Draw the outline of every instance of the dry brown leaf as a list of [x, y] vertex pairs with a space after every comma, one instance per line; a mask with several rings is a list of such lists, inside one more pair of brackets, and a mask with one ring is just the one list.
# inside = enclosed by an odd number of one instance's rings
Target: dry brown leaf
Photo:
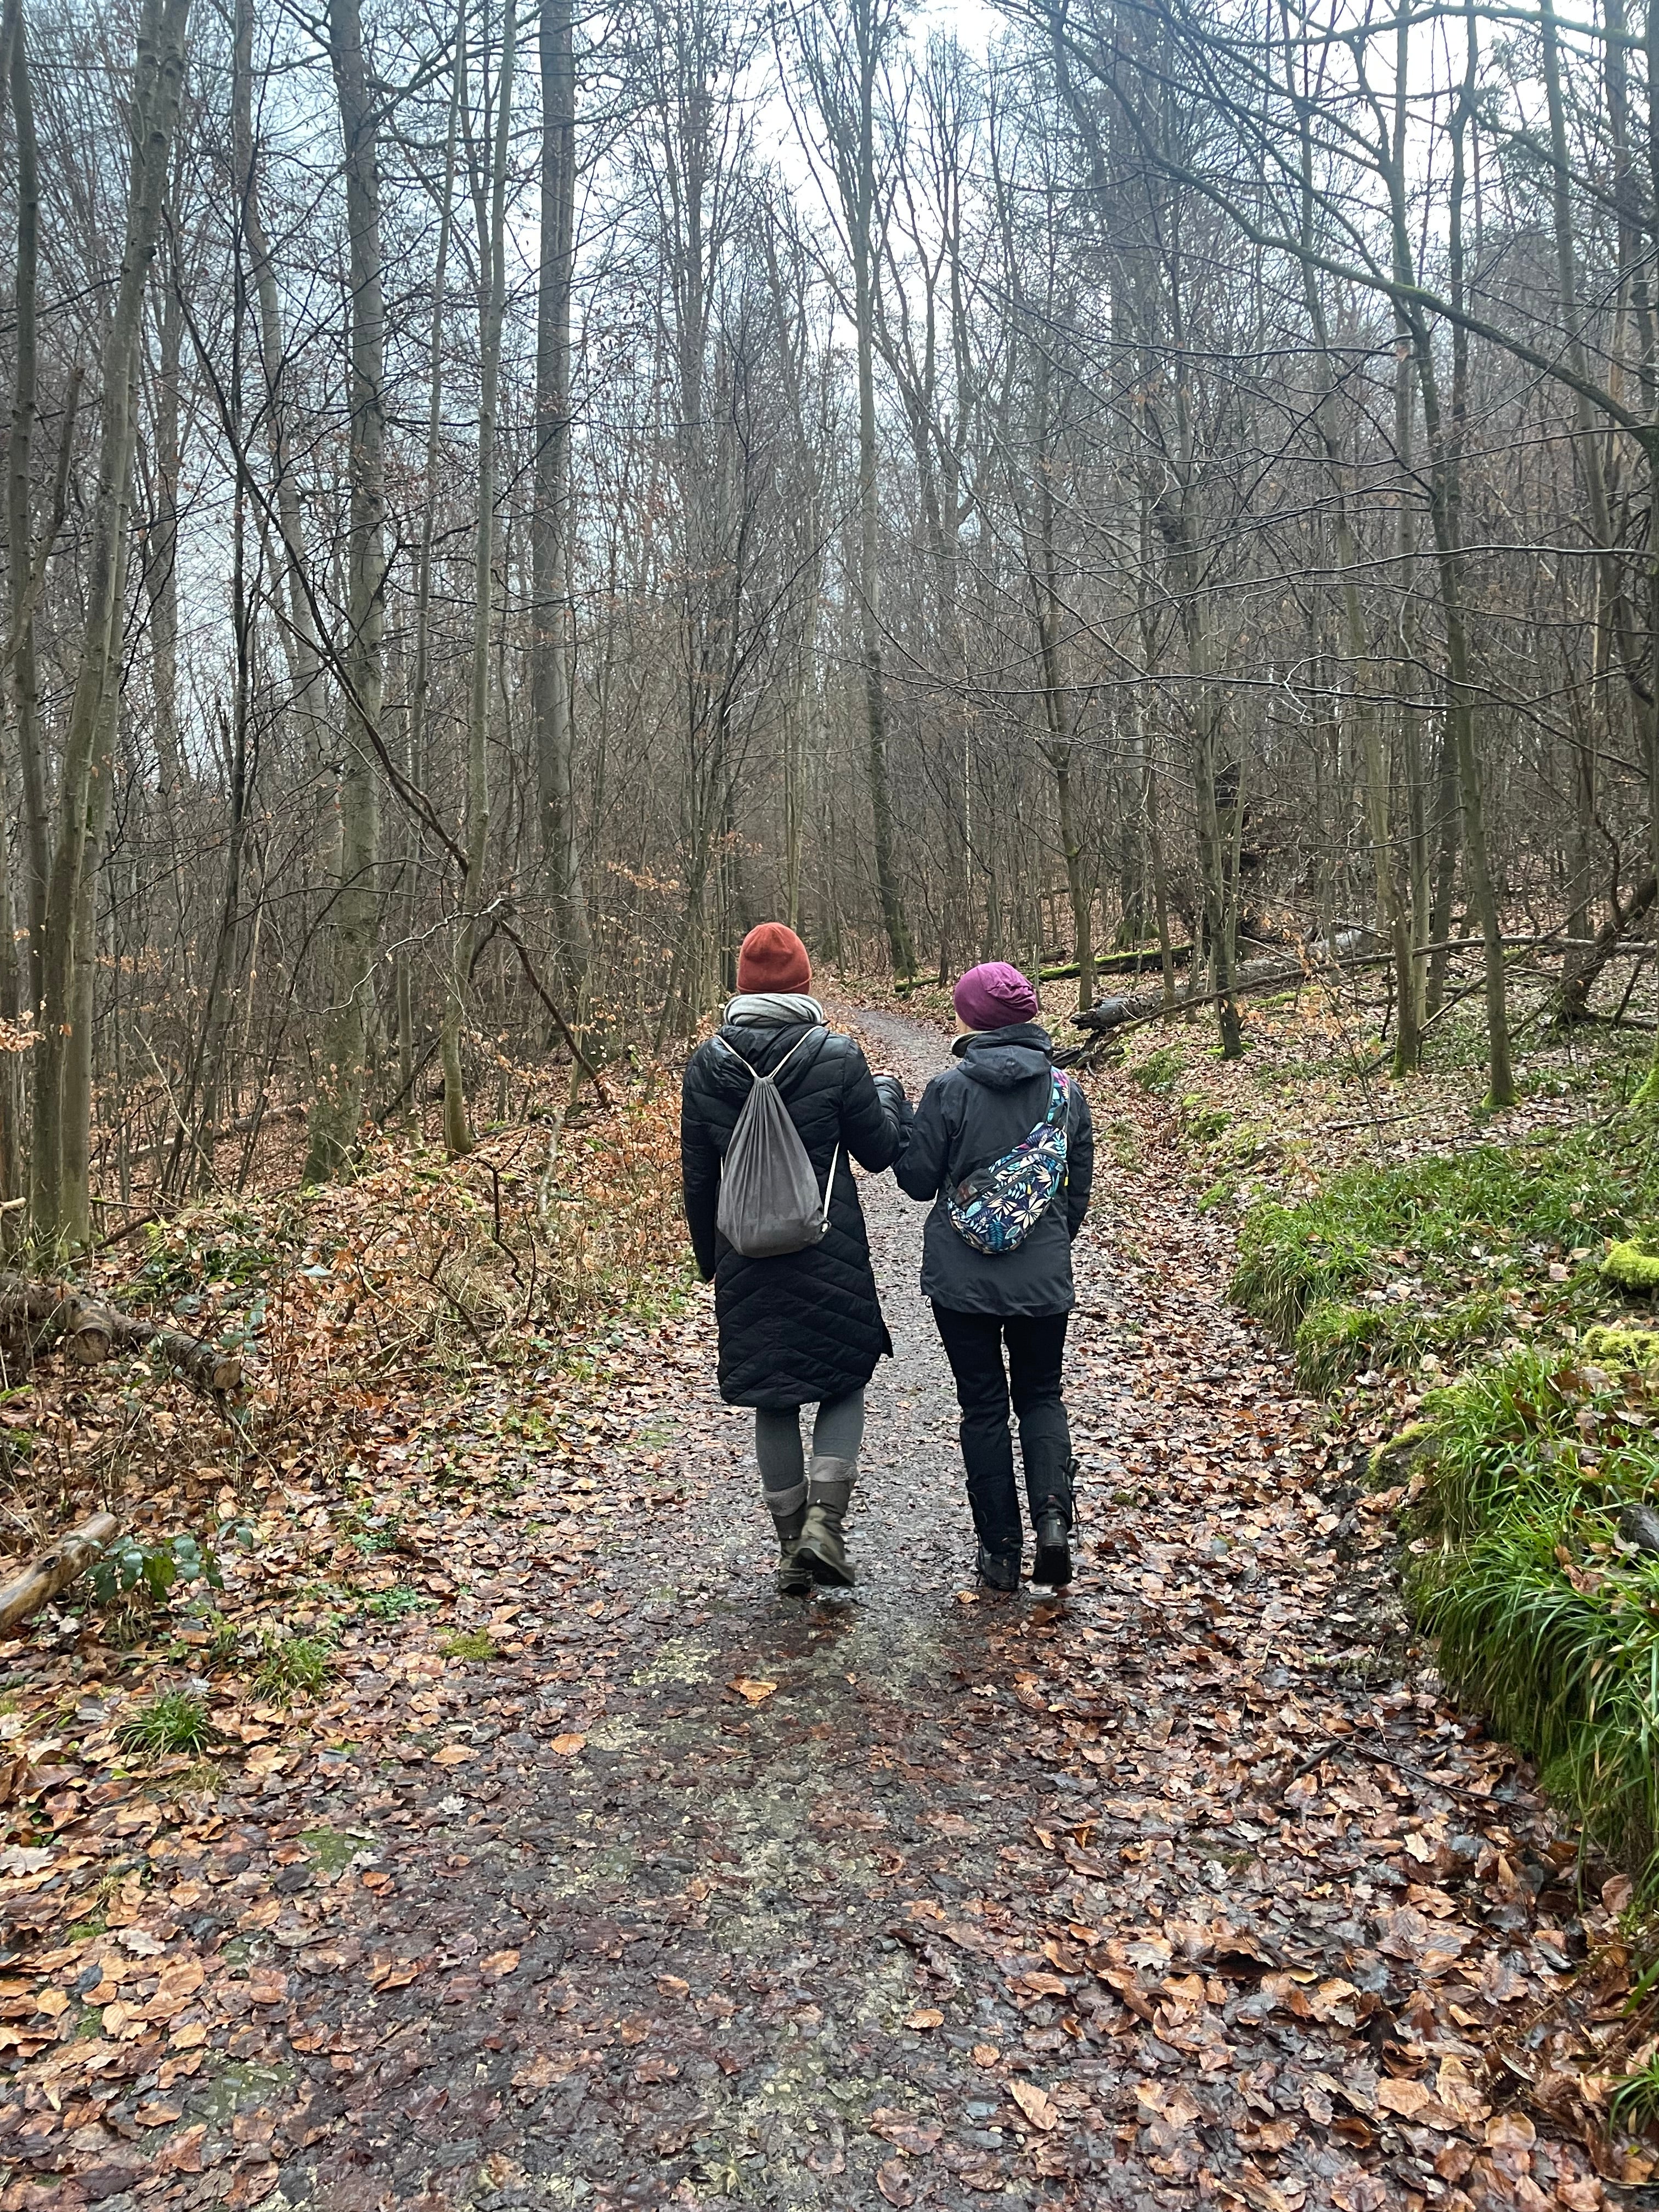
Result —
[[520, 1964], [521, 1954], [518, 1949], [507, 1948], [489, 1954], [480, 1960], [480, 1972], [488, 1978], [498, 1980], [512, 1974]]
[[1009, 2083], [1009, 2094], [1031, 2125], [1045, 2132], [1052, 2130], [1058, 2124], [1060, 2114], [1051, 2098], [1036, 2083], [1018, 2080]]
[[876, 2175], [877, 2186], [885, 2202], [896, 2207], [908, 2207], [914, 2202], [914, 2187], [902, 2158], [895, 2158], [878, 2167]]
[[779, 1686], [775, 1681], [742, 1676], [732, 1681], [728, 1686], [751, 1705], [759, 1705], [775, 1693]]
[[451, 1768], [471, 1762], [477, 1754], [471, 1747], [452, 1741], [433, 1754], [433, 1764]]
[[904, 2025], [908, 2027], [918, 2030], [931, 2030], [942, 2027], [945, 2014], [938, 2008], [921, 2006], [906, 2015]]
[[578, 1732], [560, 1734], [552, 1739], [550, 1747], [553, 1752], [562, 1756], [572, 1756], [580, 1752], [586, 1742], [586, 1735]]

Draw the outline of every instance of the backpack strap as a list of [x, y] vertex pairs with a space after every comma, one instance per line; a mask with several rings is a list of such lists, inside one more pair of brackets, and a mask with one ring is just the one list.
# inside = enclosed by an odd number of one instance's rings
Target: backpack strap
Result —
[[[750, 1073], [752, 1083], [768, 1082], [774, 1083], [796, 1052], [814, 1036], [830, 1034], [827, 1024], [816, 1025], [789, 1050], [769, 1073], [763, 1075], [716, 1030], [712, 1039]], [[834, 1187], [842, 1147], [838, 1138], [824, 1187], [820, 1221], [820, 1237], [827, 1231]]]
[[815, 1025], [783, 1057], [774, 1069], [765, 1074], [757, 1070], [733, 1047], [730, 1045], [720, 1031], [714, 1031], [712, 1041], [719, 1045], [750, 1074], [751, 1079], [756, 1082], [766, 1081], [774, 1083], [796, 1052], [822, 1029], [824, 1034], [829, 1034], [827, 1025]]

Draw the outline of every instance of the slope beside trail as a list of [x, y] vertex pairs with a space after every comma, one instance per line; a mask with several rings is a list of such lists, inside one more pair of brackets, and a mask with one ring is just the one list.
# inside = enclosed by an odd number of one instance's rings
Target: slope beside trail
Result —
[[[346, 1747], [243, 1793], [180, 1875], [161, 1946], [187, 1936], [206, 1962], [216, 2021], [210, 2064], [165, 2063], [100, 2116], [56, 2197], [23, 2179], [3, 2201], [283, 2207], [1012, 2205], [1334, 2207], [1600, 2205], [1605, 2194], [1571, 2127], [1546, 2128], [1551, 2004], [1579, 1946], [1567, 1863], [1507, 1753], [1416, 1686], [1383, 1572], [1383, 1528], [1345, 1504], [1284, 1364], [1225, 1301], [1225, 1233], [1199, 1217], [1108, 1082], [1097, 1087], [1100, 1202], [1084, 1243], [1069, 1388], [1082, 1473], [1079, 1576], [1067, 1601], [975, 1594], [949, 1376], [915, 1286], [921, 1212], [882, 1177], [862, 1186], [896, 1357], [878, 1373], [856, 1513], [857, 1591], [804, 1605], [775, 1596], [746, 1417], [717, 1401], [711, 1309], [620, 1336], [628, 1381], [593, 1388], [592, 1459], [580, 1475], [526, 1441], [511, 1502], [480, 1534], [478, 1591], [510, 1649], [471, 1667], [419, 1656], [356, 1676], [333, 1713]], [[872, 1055], [918, 1089], [944, 1058], [934, 1033], [873, 1012], [859, 1017]]]

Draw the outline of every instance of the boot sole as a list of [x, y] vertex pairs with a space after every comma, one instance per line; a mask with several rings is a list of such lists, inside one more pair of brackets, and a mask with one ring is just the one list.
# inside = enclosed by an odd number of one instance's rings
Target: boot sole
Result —
[[797, 1560], [810, 1570], [815, 1584], [821, 1587], [849, 1588], [854, 1584], [854, 1571], [850, 1563], [838, 1565], [802, 1547], [797, 1553]]
[[1073, 1568], [1068, 1546], [1062, 1545], [1055, 1547], [1039, 1547], [1033, 1560], [1032, 1581], [1054, 1589], [1068, 1585], [1073, 1577]]

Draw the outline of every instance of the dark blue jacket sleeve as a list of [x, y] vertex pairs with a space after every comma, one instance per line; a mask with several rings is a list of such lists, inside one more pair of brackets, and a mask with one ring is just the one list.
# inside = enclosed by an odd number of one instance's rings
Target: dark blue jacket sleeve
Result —
[[1074, 1082], [1071, 1085], [1072, 1106], [1067, 1145], [1067, 1224], [1070, 1236], [1074, 1241], [1082, 1227], [1090, 1206], [1094, 1170], [1094, 1142], [1090, 1108], [1081, 1086]]

